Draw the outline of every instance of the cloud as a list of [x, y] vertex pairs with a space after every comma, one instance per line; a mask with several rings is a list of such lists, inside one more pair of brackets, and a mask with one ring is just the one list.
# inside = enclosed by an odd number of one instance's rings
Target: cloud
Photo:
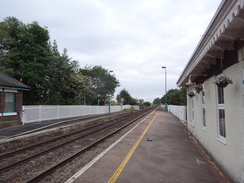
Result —
[[52, 40], [57, 40], [60, 51], [67, 47], [69, 56], [78, 61], [81, 67], [88, 65], [100, 65], [108, 70], [112, 70], [115, 75], [120, 82], [121, 86], [116, 91], [115, 96], [124, 88], [135, 98], [140, 98], [152, 102], [155, 98], [164, 96], [164, 76], [165, 72], [161, 66], [167, 66], [167, 77], [168, 89], [176, 88], [176, 82], [188, 61], [221, 1], [222, 0], [196, 0], [192, 1], [178, 0], [115, 0], [36, 0], [0, 0], [1, 21], [8, 16], [13, 16], [26, 23], [31, 23], [36, 20], [42, 26], [47, 26]]

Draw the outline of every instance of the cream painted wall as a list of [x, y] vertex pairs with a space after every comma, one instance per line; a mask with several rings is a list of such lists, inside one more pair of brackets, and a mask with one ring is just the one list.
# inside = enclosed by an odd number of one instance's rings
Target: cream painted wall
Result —
[[[243, 65], [243, 57], [241, 60], [239, 57], [239, 63], [235, 64], [228, 68], [223, 72], [226, 76], [230, 77], [233, 81], [233, 85], [229, 85], [224, 89], [225, 111], [226, 139], [226, 142], [219, 140], [218, 134], [217, 91], [216, 93], [217, 88], [214, 83], [215, 79], [215, 75], [204, 82], [205, 96], [206, 124], [206, 129], [202, 129], [202, 93], [197, 94], [193, 97], [194, 103], [194, 122], [192, 121], [190, 116], [191, 110], [190, 105], [191, 99], [188, 95], [187, 103], [188, 101], [187, 110], [188, 108], [187, 117], [188, 121], [187, 121], [189, 129], [193, 134], [208, 151], [231, 176], [240, 182], [244, 182], [244, 123], [244, 86], [242, 83], [242, 70], [244, 69]], [[194, 86], [189, 86], [186, 92], [194, 91]]]

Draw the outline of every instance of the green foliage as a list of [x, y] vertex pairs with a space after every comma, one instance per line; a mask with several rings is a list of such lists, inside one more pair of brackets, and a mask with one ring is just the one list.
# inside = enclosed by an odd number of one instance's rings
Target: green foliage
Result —
[[131, 96], [128, 92], [128, 91], [124, 89], [122, 90], [121, 91], [117, 96], [116, 98], [119, 103], [122, 97], [123, 99], [124, 97], [124, 101], [123, 104], [126, 105], [137, 105], [137, 101], [133, 98]]
[[58, 49], [58, 45], [56, 41], [51, 44], [48, 29], [42, 27], [36, 22], [29, 24], [25, 24], [13, 17], [8, 17], [2, 22], [0, 22], [0, 71], [1, 71], [30, 86], [32, 89], [24, 94], [24, 105], [33, 105], [37, 104], [41, 105], [46, 104], [56, 105], [61, 104], [82, 104], [85, 100], [85, 92], [90, 91], [95, 92], [95, 96], [86, 97], [87, 104], [96, 104], [99, 98], [101, 99], [101, 103], [113, 96], [116, 87], [119, 86], [119, 82], [114, 75], [100, 66], [80, 68], [77, 61], [72, 60], [68, 55], [67, 49], [64, 49], [62, 55]]
[[48, 30], [39, 26], [37, 22], [35, 22], [26, 25], [14, 17], [8, 17], [2, 22], [0, 22], [0, 71], [1, 71], [17, 79], [30, 86], [31, 88], [30, 92], [25, 92], [23, 104], [76, 104], [81, 103], [81, 99], [80, 92], [84, 87], [89, 85], [89, 77], [83, 76], [79, 73], [77, 73], [78, 65], [76, 61], [72, 61], [69, 57], [66, 48], [61, 55], [58, 50], [57, 42], [55, 40], [53, 45], [49, 42], [50, 38]]
[[[32, 100], [28, 100], [31, 104], [34, 100], [43, 103], [42, 99], [47, 97], [47, 87], [49, 84], [49, 80], [51, 77], [51, 66], [50, 64], [52, 60], [52, 53], [49, 47], [49, 35], [47, 30], [42, 28], [35, 22], [31, 24], [25, 25], [21, 22], [15, 18], [10, 17], [5, 19], [5, 21], [0, 23], [1, 25], [1, 34], [5, 36], [1, 38], [0, 46], [1, 50], [4, 54], [0, 61], [0, 69], [4, 72], [19, 80], [21, 80], [28, 85], [31, 86], [31, 92], [27, 93], [28, 97]], [[27, 103], [26, 99], [23, 103]]]
[[148, 107], [152, 104], [150, 102], [144, 102], [143, 105]]
[[[180, 90], [178, 89], [172, 89], [167, 92], [167, 104], [170, 105], [186, 105], [186, 88], [181, 88]], [[164, 104], [165, 102], [165, 94], [161, 99], [161, 103]]]
[[91, 86], [85, 88], [84, 92], [90, 91], [90, 90], [94, 92], [95, 94], [96, 95], [92, 98], [88, 98], [87, 100], [89, 104], [97, 104], [99, 99], [102, 102], [99, 104], [104, 104], [104, 101], [109, 101], [113, 95], [117, 86], [119, 86], [119, 82], [116, 78], [110, 71], [106, 69], [101, 66], [97, 66], [91, 67], [86, 66], [85, 68], [81, 69], [80, 69], [79, 73], [81, 73], [83, 75], [91, 78]]
[[129, 108], [123, 110], [126, 111], [134, 111], [136, 109], [132, 107]]
[[159, 98], [155, 98], [157, 99], [154, 99], [153, 103], [154, 105], [158, 105], [161, 104], [161, 99]]

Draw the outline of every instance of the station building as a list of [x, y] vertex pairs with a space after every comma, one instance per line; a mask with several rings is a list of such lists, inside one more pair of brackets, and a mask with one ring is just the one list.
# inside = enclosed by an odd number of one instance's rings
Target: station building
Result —
[[[225, 171], [237, 182], [244, 182], [244, 0], [222, 0], [220, 5], [190, 59], [177, 82], [178, 87], [187, 87], [187, 127], [191, 132]], [[224, 82], [225, 86], [221, 84], [222, 79]]]
[[19, 81], [1, 72], [0, 73], [0, 128], [2, 128], [15, 125], [20, 123], [20, 113], [22, 109], [22, 105], [23, 93], [24, 90], [28, 90], [31, 88], [30, 87]]

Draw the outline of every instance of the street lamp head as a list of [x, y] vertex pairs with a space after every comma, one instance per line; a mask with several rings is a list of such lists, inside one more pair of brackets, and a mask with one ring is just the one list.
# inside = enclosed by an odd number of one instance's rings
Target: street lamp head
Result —
[[167, 68], [165, 67], [167, 66], [162, 66], [163, 69]]
[[111, 71], [113, 70], [109, 71], [110, 73], [114, 71]]

